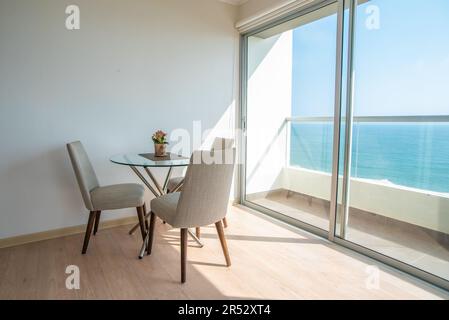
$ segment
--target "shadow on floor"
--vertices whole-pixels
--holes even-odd
[[[230,234],[226,234],[227,240],[248,241],[266,242],[285,243],[292,243],[315,244],[326,244],[325,241],[317,239],[306,239],[308,238],[300,239],[296,238],[278,237],[257,236],[235,235]],[[217,236],[212,234],[204,234],[200,236],[203,238],[217,238]]]

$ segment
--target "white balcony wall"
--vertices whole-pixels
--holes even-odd
[[[248,124],[247,149],[247,193],[262,192],[278,188],[286,158],[286,125],[285,120],[291,113],[292,79],[292,32],[286,32],[281,35],[267,39],[253,37],[249,38],[248,102],[247,108]]]
[[[386,184],[381,182],[364,179],[351,179],[350,200],[350,206],[361,210],[427,228],[433,230],[449,234],[449,194],[444,194],[429,192],[421,190]],[[282,184],[282,189],[291,190],[303,194],[326,200],[330,199],[330,188],[323,188],[322,186],[330,186],[331,182],[331,175],[326,173],[308,170],[295,167],[285,167]]]

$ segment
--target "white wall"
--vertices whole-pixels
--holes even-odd
[[[292,32],[286,32],[281,35],[266,39],[252,37],[248,38],[248,59],[249,69],[247,113],[247,183],[246,190],[247,194],[277,189],[281,173],[286,163],[286,118],[291,116],[292,76],[292,48],[293,42]]]
[[[151,133],[160,128],[169,132],[177,128],[192,130],[192,121],[201,119],[203,128],[212,128],[218,123],[228,131],[234,126],[231,120],[223,122],[234,109],[238,47],[238,37],[234,27],[238,8],[216,1],[195,0],[0,0],[0,238],[83,224],[87,217],[65,148],[66,143],[78,139],[83,141],[102,184],[138,182],[128,168],[111,164],[107,159],[112,155],[124,152],[152,151]],[[81,8],[81,31],[69,31],[65,29],[65,7],[75,2]],[[113,218],[136,214],[133,209],[106,216]]]

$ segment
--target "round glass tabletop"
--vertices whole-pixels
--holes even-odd
[[[177,167],[188,166],[191,160],[188,158],[169,153],[164,157],[157,157],[153,154],[133,154],[123,154],[115,155],[110,158],[110,161],[116,164],[123,165],[139,167]]]

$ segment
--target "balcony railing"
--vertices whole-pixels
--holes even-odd
[[[449,197],[449,193],[439,192],[415,188],[411,186],[404,186],[362,176],[356,177],[351,176],[351,187],[350,205],[359,209],[407,222],[445,233],[449,233]],[[323,199],[330,199],[330,193],[331,177],[330,172],[316,171],[298,166],[291,166],[290,161],[291,134],[290,129],[292,123],[327,123],[332,124],[335,119],[331,117],[288,117],[285,122],[287,130],[287,157],[286,162],[284,188],[299,193]],[[353,117],[353,123],[406,124],[436,124],[449,123],[449,115],[439,116],[385,116]],[[373,201],[373,199],[383,199],[381,203]],[[425,143],[430,142],[426,138]],[[386,175],[385,179],[390,178]]]
[[[449,123],[449,115],[433,115],[431,116],[371,116],[353,117],[353,122],[356,123]],[[323,122],[334,122],[334,117],[286,117],[286,122],[304,123]],[[342,121],[345,122],[346,117],[342,117]]]
[[[438,124],[445,123],[449,123],[449,115],[429,115],[427,116],[365,116],[353,117],[352,121],[354,124],[367,123],[386,123],[390,124],[394,123],[423,124],[427,123],[429,124],[433,123]],[[312,124],[315,123],[326,123],[333,124],[335,120],[333,117],[319,116],[315,117],[287,117],[280,130],[287,128],[286,132],[287,134],[286,140],[287,144],[286,165],[290,167],[290,150],[291,144],[290,140],[291,136],[291,124],[308,123]],[[343,128],[346,121],[346,117],[341,118]]]

